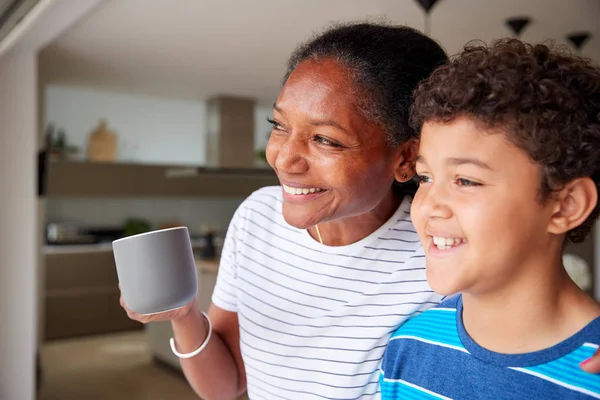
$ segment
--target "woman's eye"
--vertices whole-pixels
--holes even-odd
[[[481,186],[481,184],[464,178],[457,178],[455,181],[455,183],[459,186],[473,187],[477,186]]]
[[[273,119],[267,117],[267,121],[272,125],[272,129],[275,130],[282,130],[282,128],[281,124],[277,121]]]
[[[414,179],[415,179],[418,184],[429,183],[433,182],[432,181],[431,177],[417,174]]]
[[[341,145],[326,138],[321,136],[315,136],[314,141],[322,145],[336,147],[342,147]]]

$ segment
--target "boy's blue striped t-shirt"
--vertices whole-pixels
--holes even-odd
[[[600,375],[589,374],[581,370],[579,364],[593,355],[600,345],[600,317],[595,319],[575,335],[548,349],[527,354],[509,355],[491,352],[477,345],[469,336],[462,323],[462,296],[456,296],[409,320],[392,335],[384,356],[380,380],[383,399],[546,399],[600,399]]]

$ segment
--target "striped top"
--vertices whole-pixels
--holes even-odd
[[[381,386],[384,400],[403,399],[542,399],[600,399],[600,375],[588,374],[580,369],[579,363],[592,356],[600,344],[600,316],[575,335],[548,349],[524,354],[510,355],[491,352],[477,345],[466,332],[462,322],[462,296],[454,297],[410,320],[393,334],[384,357],[381,375]]]
[[[380,399],[379,370],[384,349],[392,333],[409,317],[439,303],[441,298],[432,291],[426,282],[424,253],[410,219],[410,199],[405,199],[391,218],[374,233],[354,244],[331,248],[316,241],[304,230],[296,229],[285,222],[282,215],[282,193],[280,187],[267,187],[254,192],[237,210],[230,224],[223,249],[218,277],[212,300],[214,304],[222,309],[238,313],[241,348],[247,375],[248,394],[251,399],[303,400],[318,399]]]

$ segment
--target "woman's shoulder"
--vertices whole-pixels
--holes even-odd
[[[242,204],[242,206],[247,206],[257,203],[267,205],[274,207],[280,212],[282,203],[282,191],[281,186],[267,186],[258,189],[253,192],[246,198]]]
[[[281,215],[282,205],[282,194],[280,186],[268,186],[257,189],[246,198],[243,201],[238,208],[234,217],[242,217],[246,219],[252,218],[257,215],[271,219],[276,218]]]

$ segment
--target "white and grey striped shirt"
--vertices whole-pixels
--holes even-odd
[[[212,299],[214,304],[222,309],[239,313],[241,349],[245,365],[250,399],[306,400],[313,399],[380,399],[378,382],[381,359],[389,337],[407,318],[440,302],[442,297],[433,292],[426,282],[424,253],[410,218],[410,198],[405,198],[395,214],[379,229],[360,241],[346,246],[336,247],[325,246],[311,238],[306,230],[296,229],[285,222],[281,213],[282,195],[280,187],[267,187],[257,191],[245,200],[236,212],[230,224],[222,254],[220,269]]]

